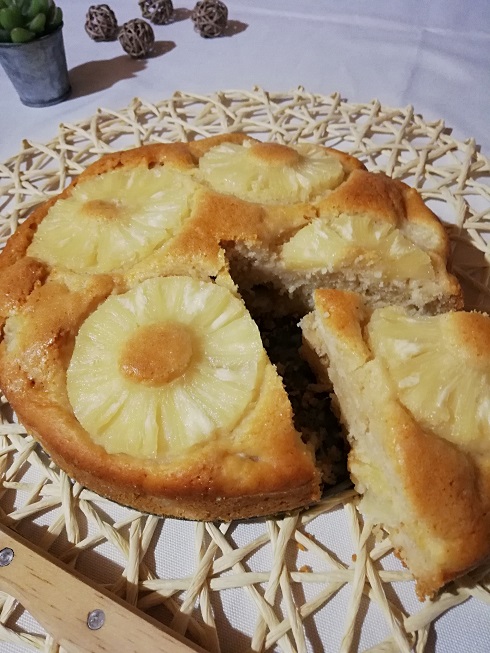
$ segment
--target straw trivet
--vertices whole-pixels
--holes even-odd
[[[348,488],[338,490],[316,507],[289,518],[217,525],[155,518],[122,508],[100,498],[67,479],[17,422],[3,399],[0,432],[0,519],[122,598],[148,612],[212,652],[280,650],[290,653],[307,651],[452,652],[448,642],[457,623],[459,632],[484,612],[486,621],[490,614],[490,563],[452,585],[435,601],[419,604],[409,574],[394,557],[385,534],[363,523],[357,511],[355,493]],[[138,98],[121,111],[101,109],[89,119],[76,124],[61,124],[57,137],[45,145],[25,140],[21,152],[0,166],[0,240],[3,244],[34,205],[60,190],[100,154],[150,142],[190,140],[227,131],[244,131],[261,139],[289,143],[309,141],[339,148],[360,157],[370,170],[381,170],[416,187],[434,211],[446,221],[454,245],[453,268],[465,286],[468,307],[490,310],[490,191],[487,185],[490,163],[478,150],[473,140],[456,141],[441,121],[427,123],[410,108],[386,108],[376,101],[365,104],[348,103],[337,94],[326,96],[311,94],[300,88],[288,93],[226,91],[207,96],[177,92],[171,99],[152,104]],[[2,651],[39,650],[53,653],[61,649],[13,599],[0,593],[0,647]],[[488,631],[481,621],[480,636],[466,642],[473,653],[489,650]]]

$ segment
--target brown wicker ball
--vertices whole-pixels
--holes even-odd
[[[228,10],[226,5],[220,0],[200,0],[196,5],[192,13],[192,20],[194,24],[194,29],[199,32],[202,37],[209,38],[213,38],[221,35],[227,26],[228,16]]]
[[[153,49],[155,40],[154,32],[150,24],[142,19],[137,18],[129,21],[123,24],[118,35],[119,42],[127,54],[134,58],[143,58],[148,56]]]
[[[117,37],[118,25],[117,20],[115,15],[111,8],[105,3],[100,5],[93,5],[89,7],[86,17],[85,29],[90,38],[96,41],[108,41],[113,40]]]
[[[139,0],[139,4],[143,17],[158,25],[166,24],[171,20],[174,10],[172,0]]]

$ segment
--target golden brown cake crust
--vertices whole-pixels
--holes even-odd
[[[394,543],[399,547],[400,557],[405,560],[416,576],[419,597],[431,596],[444,584],[480,563],[490,555],[490,426],[487,435],[487,444],[476,452],[464,442],[454,443],[422,427],[398,399],[370,345],[367,330],[371,317],[359,295],[335,290],[317,290],[315,297],[315,322],[310,318],[306,325],[306,338],[310,341],[321,340],[325,349],[324,364],[329,370],[347,429],[352,428],[351,469],[360,469],[359,461],[366,458],[365,449],[361,453],[362,435],[357,420],[369,426],[385,453],[370,463],[388,475],[387,463],[392,466],[402,490],[399,497],[394,484],[390,490],[398,504],[402,524],[399,528],[403,537],[393,534]],[[468,349],[467,363],[478,367],[488,375],[490,371],[490,317],[477,313],[462,312],[447,315],[455,350]],[[347,351],[355,362],[350,368],[348,388],[342,371]],[[364,399],[358,406],[358,414],[354,416],[350,396],[364,392]],[[424,546],[405,543],[416,538],[418,528],[424,535]],[[422,565],[417,559],[426,556]],[[403,531],[412,529],[405,538]],[[379,503],[385,498],[378,494]],[[359,481],[364,485],[365,479],[360,477]]]
[[[199,159],[218,144],[257,142],[243,134],[222,135],[190,143],[156,144],[105,155],[80,175],[60,195],[38,206],[10,239],[0,257],[0,310],[4,336],[0,346],[0,385],[22,421],[64,470],[92,489],[119,502],[145,511],[198,519],[228,519],[272,514],[308,505],[320,498],[320,476],[312,453],[293,426],[290,402],[274,367],[268,365],[256,404],[227,438],[216,438],[187,450],[185,455],[143,462],[123,454],[109,454],[92,440],[75,417],[66,391],[66,372],[80,325],[110,294],[120,294],[151,277],[184,275],[221,284],[236,292],[223,246],[229,243],[259,244],[273,249],[318,215],[326,207],[340,207],[346,202],[372,207],[380,219],[403,222],[403,210],[412,205],[420,223],[433,232],[445,271],[447,239],[438,221],[403,184],[366,172],[361,162],[346,154],[325,148],[340,162],[345,176],[340,186],[314,202],[260,204],[218,193],[196,175]],[[37,229],[55,203],[69,198],[78,185],[111,171],[141,167],[151,169],[162,166],[185,174],[199,185],[191,201],[190,215],[170,240],[127,268],[115,269],[106,274],[86,274],[51,265],[28,254]],[[259,154],[265,162],[292,155],[285,146],[261,144]],[[456,282],[449,290],[459,302],[459,287]]]

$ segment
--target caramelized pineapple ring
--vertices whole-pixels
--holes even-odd
[[[246,141],[242,144],[226,143],[214,147],[201,157],[199,164],[200,176],[218,192],[234,195],[242,199],[254,202],[271,203],[285,203],[303,202],[314,199],[340,184],[344,177],[344,170],[339,160],[323,148],[313,145],[299,145],[294,148],[272,143],[254,143]]]
[[[328,221],[317,219],[297,232],[282,248],[282,257],[286,268],[303,270],[318,268],[327,268],[330,272],[358,262],[368,269],[378,272],[382,278],[391,280],[399,278],[431,279],[434,275],[431,259],[428,254],[416,246],[392,225],[376,221],[369,217],[350,216],[342,213],[336,220]]]
[[[168,167],[155,167],[149,170],[145,165],[128,169],[116,169],[80,181],[73,190],[70,196],[55,203],[41,223],[28,250],[28,255],[53,265],[62,266],[76,272],[105,273],[128,268],[160,246],[179,230],[183,222],[190,214],[190,205],[196,186],[186,175]]]
[[[178,452],[202,440],[231,429],[237,424],[259,388],[266,361],[259,332],[241,301],[223,287],[185,277],[168,277],[147,280],[123,295],[109,297],[83,324],[77,337],[74,351],[67,373],[68,394],[76,417],[94,440],[109,452],[147,458]]]
[[[401,401],[423,427],[459,445],[463,444],[477,452],[489,452],[490,414],[490,317],[475,313],[449,313],[436,316],[409,317],[402,310],[390,307],[378,310],[374,313],[369,325],[369,336],[373,352],[382,359],[398,389],[398,395]]]

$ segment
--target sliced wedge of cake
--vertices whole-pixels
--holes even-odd
[[[431,596],[443,585],[476,565],[490,555],[490,316],[474,312],[451,312],[435,316],[412,316],[400,307],[387,307],[371,311],[359,295],[335,290],[318,290],[315,294],[315,310],[302,320],[306,355],[320,372],[332,382],[338,409],[350,444],[349,469],[356,487],[362,496],[360,510],[370,519],[386,528],[399,555],[415,576],[419,597]]]
[[[119,295],[108,295],[111,286],[92,276],[77,292],[55,281],[37,288],[21,312],[8,320],[0,353],[0,374],[12,405],[22,416],[23,422],[64,470],[93,490],[116,501],[147,512],[196,519],[223,519],[273,514],[313,503],[320,498],[320,477],[311,447],[303,442],[293,424],[291,407],[281,380],[264,351],[258,330],[239,298],[223,286],[182,276],[152,278]]]

